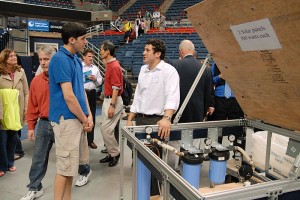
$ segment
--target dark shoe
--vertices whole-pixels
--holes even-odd
[[[14,160],[17,160],[21,158],[22,157],[18,154],[14,154]]]
[[[14,160],[17,160],[23,157],[24,157],[25,153],[26,152],[22,152],[18,154],[16,152],[14,155]]]
[[[101,158],[99,162],[102,163],[106,163],[111,161],[109,160],[113,157],[110,157],[110,155],[106,156],[106,157],[102,159]]]
[[[93,142],[89,144],[89,147],[92,149],[97,149],[97,145]]]
[[[113,167],[113,166],[117,165],[118,161],[120,157],[120,154],[114,157],[111,157],[109,163],[109,167]]]
[[[102,150],[101,149],[101,153],[108,153],[108,152],[106,148]]]

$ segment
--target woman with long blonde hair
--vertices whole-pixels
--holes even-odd
[[[23,126],[25,120],[27,111],[28,95],[29,92],[27,78],[24,69],[21,68],[21,66],[17,65],[17,60],[16,53],[12,50],[8,49],[4,49],[0,54],[0,89],[17,89],[19,93],[18,97],[18,101],[20,114],[20,122]],[[16,167],[14,164],[14,154],[16,146],[17,136],[17,130],[4,130],[1,123],[0,132],[0,177],[4,175],[6,171],[12,172],[16,171]]]

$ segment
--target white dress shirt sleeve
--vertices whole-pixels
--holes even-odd
[[[97,68],[96,79],[97,79],[95,83],[96,88],[97,87],[101,85],[103,81],[103,79],[98,68],[96,67]]]
[[[180,101],[180,94],[179,77],[178,73],[174,68],[170,74],[169,72],[169,76],[166,76],[165,83],[165,94],[166,98],[165,101],[164,110],[166,110],[171,109],[176,111],[178,109]]]
[[[139,84],[137,84],[135,91],[134,98],[131,106],[130,107],[130,112],[135,113],[137,113],[137,109],[139,96]]]

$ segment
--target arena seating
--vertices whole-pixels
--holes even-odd
[[[129,2],[129,0],[110,0],[110,3],[109,8],[113,11],[117,11],[123,6]],[[108,0],[106,0],[107,3]],[[105,2],[104,0],[103,2]]]
[[[167,11],[166,11],[165,15],[166,15],[167,20],[178,21],[182,19],[186,19],[187,17],[184,11],[185,9],[202,1],[203,0],[192,0],[186,1],[178,0],[174,0],[174,1]]]
[[[139,10],[140,11],[142,12],[142,15],[147,10],[152,13],[154,12],[154,10],[159,8],[160,6],[164,1],[165,0],[155,0],[149,1],[141,0],[137,0],[134,4],[123,13],[122,16],[123,19],[127,19],[131,21],[134,21],[136,18],[136,16]]]
[[[72,0],[24,0],[24,3],[26,3],[40,5],[45,6],[58,7],[62,8],[75,9],[75,5],[74,5]]]

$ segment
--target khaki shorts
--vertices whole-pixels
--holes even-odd
[[[80,157],[85,159],[87,163],[89,159],[86,134],[83,130],[83,126],[78,119],[71,119],[65,120],[61,117],[58,124],[54,122],[51,122],[53,129],[55,137],[56,151],[56,161],[57,173],[63,176],[75,176],[78,174],[78,170],[79,164],[83,163],[80,158]]]

